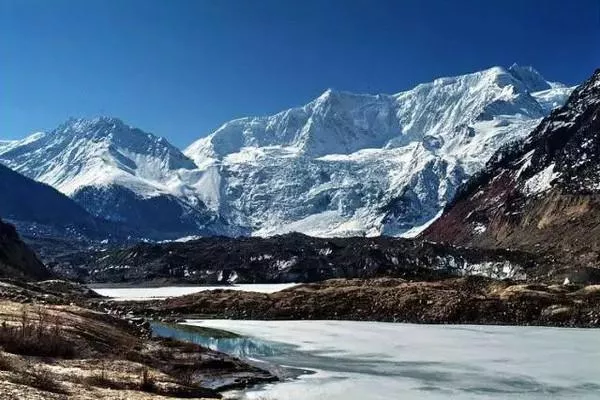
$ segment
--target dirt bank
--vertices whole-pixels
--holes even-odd
[[[526,284],[475,277],[465,277],[428,282],[409,282],[401,279],[331,280],[319,283],[305,284],[271,294],[219,290],[172,298],[161,301],[107,303],[103,305],[118,313],[132,313],[158,319],[175,320],[185,318],[281,319],[324,319],[361,320],[426,323],[533,325],[595,327],[600,327],[600,286]]]

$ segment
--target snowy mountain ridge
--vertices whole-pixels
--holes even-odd
[[[600,171],[600,68],[587,81],[575,89],[564,106],[552,112],[529,135],[498,150],[484,168],[468,181],[444,211],[443,215],[424,231],[423,237],[429,240],[474,248],[495,248],[520,250],[539,254],[551,260],[551,269],[544,271],[544,277],[573,282],[599,279],[598,261],[600,257]]]
[[[150,197],[165,192],[172,192],[168,185],[178,169],[195,170],[195,164],[164,139],[131,127],[116,118],[102,117],[89,120],[72,118],[49,133],[37,133],[20,141],[0,143],[0,155],[6,165],[38,180],[51,185],[67,195],[73,195],[80,188],[91,184],[99,185],[119,184],[136,189],[136,192]]]
[[[171,216],[182,223],[169,229],[171,234],[246,234],[267,235],[295,231],[321,236],[405,234],[430,221],[454,194],[458,185],[481,168],[501,145],[525,136],[554,108],[564,103],[572,89],[546,80],[532,68],[514,65],[508,69],[496,67],[466,75],[439,79],[393,95],[370,95],[328,90],[308,104],[265,117],[247,117],[228,122],[209,135],[194,142],[183,153],[163,139],[128,126],[117,119],[104,117],[91,120],[72,119],[49,133],[39,133],[19,141],[0,142],[0,162],[32,178],[51,185],[73,198],[95,215],[127,222],[152,218],[168,203]],[[116,203],[117,213],[110,209]]]
[[[204,230],[206,222],[213,220],[213,215],[205,211],[205,206],[185,183],[185,176],[197,174],[195,164],[166,140],[127,125],[117,118],[101,117],[92,119],[70,119],[49,133],[37,133],[20,141],[0,142],[0,162],[26,176],[52,186],[73,199],[95,216],[146,229],[150,238],[178,237],[184,234],[213,232]]]
[[[296,148],[308,155],[346,154],[366,148],[398,147],[413,139],[450,130],[461,124],[479,117],[486,118],[485,111],[508,115],[520,114],[532,118],[541,118],[548,110],[537,99],[544,97],[544,104],[553,100],[562,105],[572,89],[560,84],[547,82],[533,68],[513,66],[508,70],[498,67],[462,76],[437,79],[430,83],[421,84],[411,90],[393,95],[380,94],[376,95],[357,94],[329,89],[316,99],[303,106],[290,109],[271,116],[242,118],[226,123],[210,135],[195,142],[184,151],[202,165],[207,157],[221,157],[239,151],[245,147],[279,146]],[[525,75],[527,80],[520,80],[520,75]]]
[[[308,104],[266,117],[243,118],[226,123],[210,135],[195,142],[184,151],[204,172],[219,179],[219,195],[228,198],[219,211],[237,224],[251,227],[255,234],[270,235],[294,230],[318,236],[337,236],[417,233],[414,228],[430,221],[454,194],[457,186],[482,167],[492,154],[502,145],[526,135],[554,108],[563,104],[572,89],[560,84],[548,82],[532,68],[514,65],[508,69],[497,67],[467,75],[439,79],[394,95],[361,95],[329,90]]]

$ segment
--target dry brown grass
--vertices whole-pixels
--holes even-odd
[[[26,308],[23,308],[19,321],[16,323],[10,323],[5,320],[0,325],[0,346],[7,352],[21,355],[43,357],[74,358],[77,354],[77,349],[75,345],[65,337],[60,319],[57,315],[48,313],[47,308],[39,307],[36,311],[36,315],[32,316]]]
[[[34,366],[32,364],[27,370],[23,370],[11,380],[14,383],[20,384],[44,391],[59,394],[67,394],[69,393],[67,389],[50,370],[38,364]]]
[[[156,383],[150,372],[148,368],[143,368],[141,374],[140,386],[140,390],[147,392],[153,393],[157,391]]]
[[[117,390],[123,390],[128,389],[130,385],[116,374],[109,370],[109,363],[105,360],[100,360],[100,368],[95,371],[92,375],[83,377],[80,381],[85,387],[96,387]]]

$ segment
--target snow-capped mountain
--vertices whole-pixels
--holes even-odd
[[[92,183],[97,186],[120,185],[129,188],[137,194],[146,197],[173,192],[179,188],[167,186],[172,182],[177,185],[176,174],[179,169],[195,170],[195,164],[165,140],[126,125],[120,119],[103,117],[90,120],[78,119],[71,119],[49,133],[40,132],[30,136],[21,141],[0,143],[0,154],[5,164],[16,170],[25,172],[29,176],[46,183],[71,196]]]
[[[532,68],[514,65],[508,69],[498,67],[462,76],[440,79],[394,95],[367,95],[328,90],[308,104],[266,117],[243,118],[226,123],[216,131],[192,144],[182,153],[163,139],[130,127],[116,119],[71,120],[49,133],[37,133],[21,141],[0,143],[0,161],[23,174],[51,185],[73,198],[95,215],[147,228],[156,236],[166,232],[170,236],[189,234],[248,234],[267,235],[295,231],[320,236],[410,234],[433,218],[453,196],[458,186],[479,169],[501,145],[525,136],[554,108],[562,104],[572,89],[546,80]]]
[[[557,269],[552,273],[561,274],[568,272],[568,279],[600,279],[598,264],[600,260],[600,162],[600,69],[592,77],[573,92],[564,107],[554,111],[527,137],[501,149],[492,157],[486,167],[465,185],[441,217],[424,232],[424,237],[433,240],[477,247],[511,248],[541,253],[551,258]]]
[[[71,119],[49,133],[37,133],[20,141],[0,143],[0,162],[31,178],[50,185],[72,198],[94,215],[147,230],[149,237],[176,236],[204,231],[204,225],[213,218],[196,196],[194,190],[187,186],[184,181],[186,176],[195,174],[196,167],[194,163],[164,139],[126,125],[120,119],[103,117],[90,120]]]
[[[397,234],[408,234],[434,217],[466,178],[478,171],[500,146],[528,134],[551,109],[562,104],[572,89],[546,80],[532,68],[514,65],[508,69],[497,67],[467,75],[440,79],[394,95],[360,95],[329,90],[307,105],[266,117],[244,118],[229,122],[210,135],[197,141],[184,151],[201,168],[211,185],[202,186],[206,203],[219,204],[218,212],[234,224],[246,226],[259,235],[298,231],[319,236]]]

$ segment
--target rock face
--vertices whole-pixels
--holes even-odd
[[[58,232],[64,235],[76,234],[76,232],[92,234],[102,230],[101,223],[71,199],[50,186],[37,182],[18,173],[0,164],[0,216],[16,223],[25,228],[32,227],[35,231],[50,230]]]
[[[565,106],[553,112],[528,137],[503,148],[494,155],[483,171],[470,180],[462,189],[440,218],[422,234],[427,239],[483,248],[512,248],[551,254],[555,260],[555,267],[549,274],[558,277],[568,277],[570,281],[600,279],[600,208],[600,69],[591,78],[573,92]]]
[[[501,145],[526,135],[555,107],[562,104],[571,89],[546,80],[532,68],[515,66],[508,69],[497,67],[461,76],[439,79],[393,95],[365,95],[329,90],[308,104],[266,117],[248,117],[226,123],[216,131],[192,144],[182,153],[163,139],[129,126],[117,119],[71,120],[49,133],[39,133],[17,142],[0,142],[0,162],[32,178],[51,185],[71,197],[93,215],[140,229],[150,238],[170,238],[189,235],[270,235],[296,231],[317,236],[391,235],[414,234],[416,228],[430,221],[454,195],[457,187],[480,168]]]
[[[268,238],[204,238],[184,243],[141,244],[121,250],[73,254],[58,258],[50,264],[57,274],[90,282],[141,282],[156,281],[178,283],[199,283],[210,284],[310,282],[333,278],[367,278],[383,276],[392,276],[410,279],[425,279],[472,274],[501,278],[525,279],[536,260],[524,253],[501,251],[486,251],[463,249],[400,238],[342,238],[322,239],[296,234],[290,234]]]
[[[42,280],[53,276],[45,267],[37,257],[35,253],[22,242],[18,235],[14,226],[5,223],[0,220],[0,277],[8,278]]]

